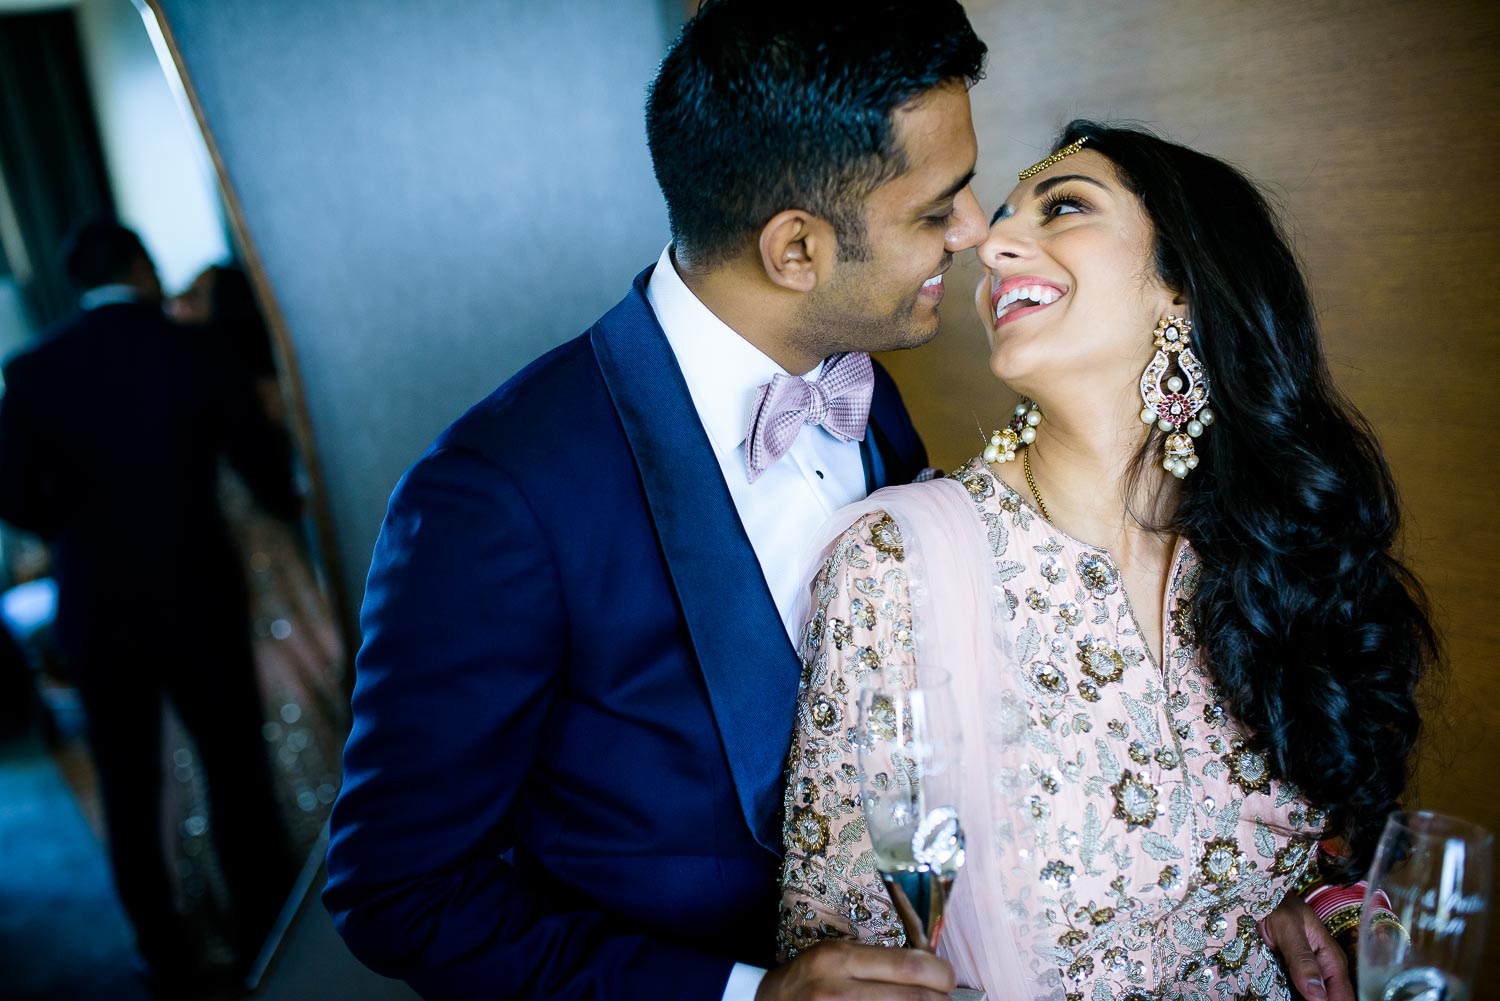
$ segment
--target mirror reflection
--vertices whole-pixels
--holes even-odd
[[[181,86],[153,46],[151,16],[124,0],[47,3],[8,1],[0,7],[0,345],[7,358],[0,421],[0,959],[7,997],[199,997],[234,994],[261,976],[322,852],[322,831],[339,783],[338,759],[346,729],[345,652],[312,519],[306,460],[294,442],[295,397],[215,182],[205,147],[180,99]]]

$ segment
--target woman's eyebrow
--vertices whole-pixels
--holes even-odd
[[[1054,187],[1069,181],[1081,181],[1093,184],[1106,191],[1110,190],[1105,184],[1089,176],[1078,174],[1052,176],[1037,183],[1032,192],[1033,196],[1041,196]]]

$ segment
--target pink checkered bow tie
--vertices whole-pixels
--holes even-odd
[[[863,440],[874,386],[873,367],[868,353],[837,354],[829,358],[816,381],[780,373],[758,389],[745,445],[749,480],[753,482],[788,451],[803,425],[820,425],[844,441]]]

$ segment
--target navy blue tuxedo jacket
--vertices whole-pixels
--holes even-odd
[[[719,998],[734,961],[768,965],[774,947],[784,761],[790,738],[800,668],[673,356],[644,296],[649,268],[622,301],[585,334],[534,362],[450,427],[399,482],[380,535],[366,592],[344,787],[333,814],[325,901],[351,950],[375,970],[407,980],[428,998]],[[910,480],[925,465],[925,451],[888,376],[878,366],[866,460],[868,487]]]
[[[226,456],[266,510],[291,521],[299,511],[287,437],[266,417],[249,376],[211,335],[174,326],[154,304],[118,303],[79,313],[5,365],[6,392],[0,408],[0,518],[47,538],[59,587],[58,637],[75,670],[106,670],[129,650],[161,646],[160,625],[169,622],[181,646],[218,646],[246,631],[247,603],[238,556],[218,504],[219,461]]]

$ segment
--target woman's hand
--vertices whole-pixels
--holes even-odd
[[[1260,933],[1285,966],[1293,987],[1308,1001],[1354,1001],[1354,991],[1345,954],[1317,917],[1312,908],[1295,893],[1288,893],[1274,911],[1259,922]]]

